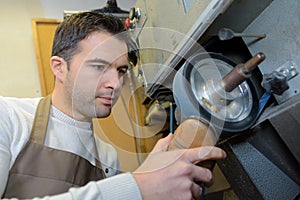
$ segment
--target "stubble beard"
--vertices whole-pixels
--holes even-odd
[[[112,107],[112,105],[97,105],[96,101],[95,103],[94,101],[94,107],[96,118],[104,118],[108,117],[111,113]]]

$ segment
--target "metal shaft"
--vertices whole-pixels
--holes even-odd
[[[233,90],[240,84],[251,76],[252,72],[257,66],[259,64],[265,59],[265,54],[261,52],[259,52],[244,64],[239,64],[232,70],[226,75],[222,78],[221,84],[226,92],[230,92]]]

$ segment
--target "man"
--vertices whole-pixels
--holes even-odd
[[[166,151],[171,140],[171,135],[159,141],[143,164],[135,172],[118,174],[119,165],[116,152],[114,148],[95,137],[92,131],[92,118],[100,118],[109,116],[112,107],[118,98],[123,81],[123,75],[128,71],[128,47],[126,34],[123,30],[123,23],[113,17],[94,12],[87,12],[73,15],[64,21],[56,30],[50,64],[55,77],[55,86],[52,94],[45,98],[0,98],[0,170],[1,174],[0,187],[0,197],[5,198],[31,198],[38,197],[48,199],[180,199],[198,199],[202,189],[194,181],[199,181],[208,184],[212,181],[212,175],[209,170],[193,164],[205,160],[225,158],[225,152],[218,148],[212,147],[206,147],[184,150]]]

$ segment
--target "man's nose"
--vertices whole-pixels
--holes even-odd
[[[109,70],[108,68],[104,74],[105,87],[112,88],[112,89],[116,89],[120,88],[121,85],[120,80],[121,82],[120,78],[119,73],[116,68],[110,68]]]

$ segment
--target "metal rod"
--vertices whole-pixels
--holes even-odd
[[[232,70],[226,75],[222,78],[221,83],[221,84],[226,92],[230,92],[236,88],[237,86],[250,77],[252,72],[257,66],[259,64],[265,59],[265,54],[261,52],[259,52],[245,63],[246,64],[239,64]]]

